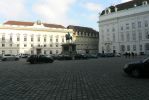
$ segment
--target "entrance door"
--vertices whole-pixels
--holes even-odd
[[[41,54],[41,49],[37,49],[37,55]]]

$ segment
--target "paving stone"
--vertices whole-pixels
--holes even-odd
[[[131,58],[117,57],[115,58],[104,58],[85,60],[60,61],[55,61],[54,63],[46,64],[39,64],[31,65],[27,63],[23,60],[15,62],[16,61],[1,62],[0,65],[0,100],[149,100],[149,87],[149,78],[138,79],[132,78],[125,75],[122,69],[125,63],[127,63],[131,61],[135,61],[143,58],[144,57]]]

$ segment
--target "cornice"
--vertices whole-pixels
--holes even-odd
[[[69,32],[73,33],[73,30],[72,29],[68,29],[54,28],[43,28],[29,27],[18,27],[14,26],[16,27],[12,26],[0,25],[0,29],[5,29],[12,30],[16,30],[29,31],[37,31],[42,32],[40,31],[47,32],[61,32],[65,33]]]

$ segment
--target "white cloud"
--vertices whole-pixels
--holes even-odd
[[[133,1],[131,0],[123,0],[120,2],[125,3],[123,2]]]
[[[40,16],[41,20],[48,21],[46,22],[61,24],[65,24],[65,25],[69,23],[68,20],[70,18],[67,18],[68,12],[71,6],[76,0],[38,0],[40,1],[36,3],[33,7],[33,11],[39,16]]]
[[[6,20],[13,19],[20,19],[24,18],[28,16],[28,14],[25,8],[25,4],[24,6],[25,2],[25,0],[1,0],[0,3],[0,16],[3,18],[8,19]]]
[[[86,8],[91,11],[98,12],[102,11],[103,9],[102,5],[96,3],[88,2],[86,3],[85,4],[85,8]]]

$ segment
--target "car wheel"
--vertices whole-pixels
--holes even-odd
[[[140,75],[141,75],[139,70],[137,69],[133,69],[131,73],[133,77],[140,77]]]
[[[4,58],[3,60],[2,58],[2,61],[6,61],[7,59],[8,58]]]
[[[53,63],[54,60],[49,60],[49,63]]]
[[[20,59],[16,58],[15,57],[15,61],[18,61]]]

